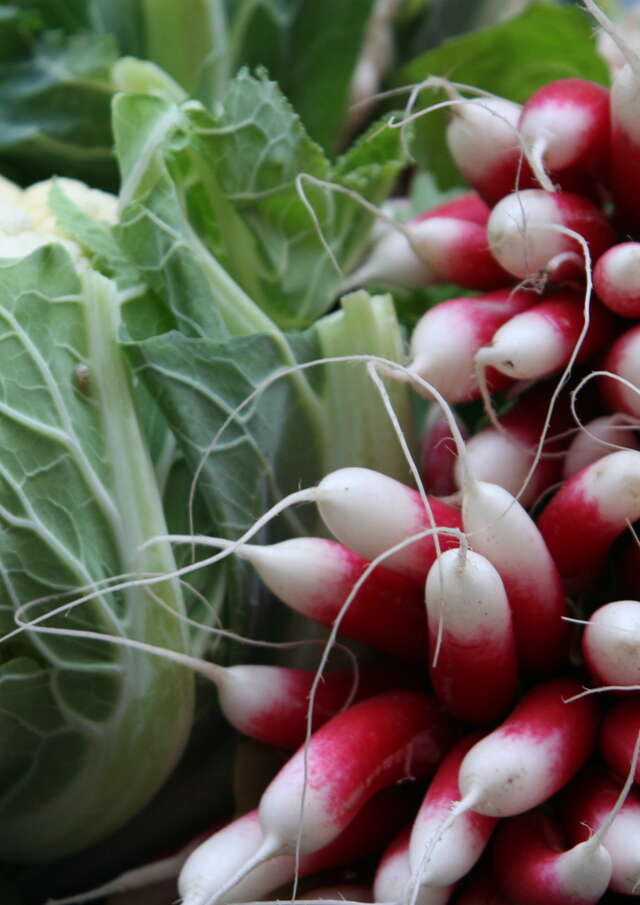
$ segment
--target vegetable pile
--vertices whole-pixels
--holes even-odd
[[[592,71],[547,74],[521,98],[500,96],[480,71],[477,86],[464,73],[483,32],[449,42],[456,73],[433,50],[404,70],[412,85],[337,158],[328,149],[345,124],[307,111],[304,124],[266,71],[231,70],[251,54],[239,37],[214,97],[206,97],[191,72],[124,57],[109,70],[118,195],[85,185],[74,171],[27,186],[0,180],[0,721],[0,857],[9,905],[82,902],[170,902],[210,905],[277,898],[432,905],[589,905],[626,900],[640,890],[640,546],[634,524],[640,521],[640,140],[637,122],[640,56],[592,0],[585,0],[611,62],[610,89],[582,12],[561,11]],[[14,173],[23,149],[29,174],[44,175],[36,141],[27,136],[5,150]],[[0,29],[39,30],[14,8]],[[94,183],[110,187],[113,161],[108,150]],[[51,44],[46,31],[34,39],[40,55]],[[377,13],[387,28],[394,14],[382,3]],[[518,36],[518,19],[494,31]],[[192,769],[208,791],[188,787]]]

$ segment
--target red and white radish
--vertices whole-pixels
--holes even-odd
[[[568,849],[561,828],[548,816],[537,809],[502,822],[498,828],[492,848],[495,875],[502,890],[513,905],[597,905],[609,885],[612,868],[610,855],[597,836]]]
[[[547,192],[541,189],[529,189],[506,196],[494,207],[487,225],[487,231],[491,250],[498,261],[506,271],[521,279],[542,274],[555,281],[585,277],[585,260],[581,244],[567,230],[580,235],[588,245],[592,260],[596,260],[614,241],[614,233],[605,216],[595,204],[580,195],[566,192]]]
[[[586,761],[593,747],[597,725],[597,709],[589,697],[566,703],[566,699],[581,691],[580,684],[570,679],[554,679],[534,686],[502,724],[475,744],[466,755],[461,764],[458,778],[462,799],[451,815],[470,809],[491,817],[505,817],[517,815],[538,806],[563,788]]]
[[[640,731],[640,697],[636,694],[626,694],[621,700],[615,702],[608,710],[604,716],[600,730],[599,743],[600,752],[611,768],[621,778],[627,777],[631,768],[635,745]],[[640,767],[636,767],[634,781],[640,784]]]
[[[496,485],[466,478],[463,496],[463,518],[465,531],[474,550],[487,558],[497,570],[504,584],[511,610],[517,649],[521,664],[528,670],[540,673],[550,672],[565,658],[568,640],[568,625],[562,620],[566,613],[566,605],[560,576],[542,535],[529,515],[507,490]]]
[[[613,312],[624,317],[635,318],[640,317],[640,243],[628,241],[615,245],[607,250],[597,261],[593,273],[594,288],[602,303]]]
[[[401,903],[409,900],[412,878],[409,860],[409,842],[412,828],[408,826],[394,839],[384,852],[376,870],[373,887],[374,901],[380,903]],[[449,900],[453,891],[453,886],[442,886],[436,887],[422,886],[417,892],[414,905],[445,905]]]
[[[434,691],[450,713],[462,720],[480,724],[493,722],[505,713],[515,696],[518,678],[516,648],[508,599],[500,575],[485,557],[468,549],[463,545],[459,549],[445,551],[430,569],[426,584],[426,597],[431,658],[430,673]]]
[[[582,649],[585,660],[591,674],[597,682],[603,685],[630,686],[640,686],[640,602],[631,600],[622,600],[612,602],[598,608],[591,616],[585,628],[582,638]]]
[[[487,238],[486,226],[473,221],[449,216],[425,216],[410,220],[384,235],[371,251],[361,266],[348,276],[341,288],[341,293],[363,286],[391,285],[407,288],[415,288],[441,281],[455,283],[466,288],[485,291],[507,285],[512,280],[492,255]]]
[[[450,745],[451,729],[450,722],[433,699],[417,692],[389,692],[357,704],[336,716],[315,733],[284,766],[266,789],[261,799],[259,813],[263,839],[257,850],[217,892],[218,899],[259,865],[279,854],[293,853],[308,854],[326,846],[342,832],[366,802],[376,791],[404,780],[429,775]],[[385,732],[380,732],[380,725],[385,725]]]
[[[591,767],[583,771],[567,792],[564,810],[564,823],[570,840],[575,844],[588,840],[593,832],[598,832],[615,808],[623,791],[623,783],[600,768]],[[603,837],[602,843],[609,853],[613,865],[609,889],[628,895],[637,894],[637,884],[640,876],[640,793],[637,788],[632,788]]]
[[[479,733],[474,733],[455,746],[442,762],[432,780],[413,824],[409,846],[409,858],[413,883],[430,886],[445,886],[455,883],[465,876],[480,857],[494,829],[497,819],[479,814],[471,810],[461,815],[433,845],[433,839],[437,837],[453,803],[461,799],[458,778],[460,766],[468,751],[480,738]]]
[[[640,453],[632,449],[609,454],[583,469],[567,481],[543,511],[538,521],[540,532],[569,591],[585,589],[601,569],[612,543],[626,528],[628,523],[640,518]]]
[[[420,438],[420,471],[425,490],[436,496],[447,496],[453,494],[457,488],[455,483],[454,472],[457,452],[447,416],[436,403],[430,407]],[[465,440],[469,431],[460,419],[456,418],[459,430]]]
[[[366,468],[344,468],[327,475],[318,485],[315,496],[320,513],[326,525],[339,541],[367,560],[373,560],[381,554],[414,535],[436,526],[459,531],[461,527],[461,515],[460,510],[434,498],[429,499],[431,513],[426,510],[419,492],[389,477]],[[436,547],[432,536],[427,536],[413,542],[385,559],[385,566],[414,580],[422,583],[436,557]],[[442,549],[458,545],[458,539],[445,531],[439,536]]]
[[[618,376],[622,380],[600,375],[600,388],[605,406],[612,412],[623,412],[640,420],[640,326],[634,326],[619,336],[612,344],[602,362],[602,370],[606,371]]]
[[[368,562],[346,546],[327,539],[310,537],[299,537],[271,545],[260,546],[246,545],[236,551],[237,555],[251,562],[266,585],[279,599],[296,611],[321,624],[332,626],[352,588],[368,566]],[[371,573],[356,594],[340,622],[340,632],[397,656],[423,658],[428,643],[422,588],[411,579],[379,565]]]
[[[609,94],[606,88],[592,81],[574,77],[554,81],[544,85],[531,95],[523,106],[518,125],[523,142],[529,150],[529,160],[541,187],[548,189],[556,182],[566,191],[591,192],[595,183],[603,181],[607,174],[609,143]]]
[[[457,166],[463,176],[483,198],[488,204],[493,205],[506,195],[531,185],[531,173],[524,157],[518,134],[518,123],[522,109],[520,105],[499,97],[484,97],[471,100],[451,107],[451,118],[447,130],[447,144]]]
[[[552,391],[548,385],[541,384],[516,399],[514,406],[504,415],[500,417],[500,429],[490,426],[475,433],[466,443],[466,459],[470,469],[479,480],[499,485],[514,495],[518,494],[519,501],[525,507],[536,500],[544,490],[559,479],[563,467],[560,452],[568,441],[566,437],[547,443],[535,469],[526,486],[524,484],[534,460],[535,452],[547,415]],[[555,405],[549,429],[551,434],[563,433],[570,424],[564,406]],[[461,486],[463,478],[461,465],[458,461],[455,472],[457,486]]]
[[[583,468],[602,458],[613,451],[612,447],[623,447],[636,450],[640,449],[632,428],[633,422],[629,416],[617,412],[617,414],[601,416],[583,425],[572,441],[563,460],[562,469],[563,477],[567,480]]]
[[[479,397],[480,393],[474,367],[474,359],[478,350],[491,339],[500,326],[535,303],[539,297],[534,292],[526,290],[506,289],[475,297],[464,297],[451,299],[429,309],[416,325],[411,338],[411,362],[407,368],[433,385],[449,402],[460,402]],[[487,377],[491,390],[504,389],[511,382],[492,370]],[[416,386],[418,392],[428,395],[426,389]]]
[[[583,299],[570,292],[556,293],[507,321],[497,330],[490,343],[479,350],[475,359],[477,365],[483,368],[491,366],[512,379],[528,380],[543,378],[563,368],[571,359],[584,327]],[[592,299],[589,315],[589,324],[575,357],[576,362],[585,361],[610,340],[613,330],[612,317],[606,309]]]

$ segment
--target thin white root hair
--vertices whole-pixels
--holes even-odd
[[[426,847],[421,859],[417,870],[410,881],[404,901],[405,905],[416,905],[420,890],[422,876],[433,855],[435,848],[458,817],[472,809],[479,799],[479,793],[471,792],[462,800],[455,802],[451,802],[451,808],[449,813],[438,829],[434,833]]]
[[[637,54],[607,15],[604,12],[593,0],[582,0],[585,10],[597,21],[600,26],[611,38],[619,49],[632,70],[636,79],[640,79],[640,59]]]
[[[606,834],[620,811],[626,800],[633,784],[637,768],[640,751],[640,732],[638,732],[634,746],[629,769],[624,784],[616,801],[612,809],[605,820],[588,842],[595,849],[601,844]]]

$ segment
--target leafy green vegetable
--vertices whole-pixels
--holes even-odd
[[[559,7],[551,4],[533,3],[519,16],[507,22],[446,41],[437,48],[418,57],[397,74],[396,85],[420,83],[430,75],[439,75],[486,90],[521,103],[540,86],[553,79],[578,76],[607,84],[608,76],[606,66],[596,52],[591,21],[584,13],[574,7]],[[461,184],[461,178],[448,152],[444,138],[447,120],[446,110],[427,113],[415,123],[415,134],[412,149],[417,160],[435,175],[441,189]],[[418,109],[440,101],[444,96],[439,92],[430,91],[421,93]]]
[[[68,37],[59,32],[42,32],[35,29],[33,17],[8,6],[0,16],[0,154],[5,170],[19,172],[20,180],[26,183],[50,176],[52,172],[88,180],[98,187],[114,188],[117,176],[113,154],[110,121],[110,106],[113,89],[110,80],[110,69],[118,56],[112,36],[81,33]]]
[[[164,572],[174,567],[171,551],[161,543],[139,556],[137,547],[147,538],[166,531],[159,492],[132,405],[127,376],[117,341],[119,306],[115,284],[89,269],[80,278],[60,246],[47,246],[19,261],[0,261],[2,335],[0,339],[0,548],[3,634],[14,626],[12,616],[21,604],[54,594],[55,599],[29,608],[24,617],[33,618],[74,595],[75,589],[130,570]],[[0,645],[0,733],[12,743],[0,750],[0,857],[5,860],[48,860],[84,846],[112,831],[144,804],[163,782],[183,748],[191,721],[193,677],[163,660],[95,641],[28,632]],[[139,587],[101,597],[45,624],[120,634],[179,649],[185,645],[184,625]],[[183,612],[179,586],[167,583],[155,586],[155,593],[167,608]]]

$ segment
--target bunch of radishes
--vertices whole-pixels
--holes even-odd
[[[368,258],[348,283],[414,286],[444,280],[485,294],[448,300],[429,310],[414,329],[409,367],[394,374],[438,401],[425,427],[422,478],[427,490],[461,503],[460,507],[363,468],[341,469],[307,492],[335,540],[301,537],[269,546],[244,544],[236,549],[284,605],[389,656],[354,672],[306,672],[267,666],[218,667],[181,658],[217,683],[223,713],[240,732],[275,746],[297,749],[262,795],[260,806],[157,869],[180,869],[179,890],[185,905],[259,900],[285,883],[377,853],[370,881],[375,902],[477,905],[587,905],[601,901],[607,889],[634,896],[640,886],[640,775],[637,765],[640,698],[640,601],[612,598],[609,593],[639,594],[640,553],[627,528],[640,517],[640,453],[633,428],[640,413],[640,241],[640,150],[640,61],[628,50],[628,63],[615,74],[612,90],[573,77],[544,86],[521,107],[501,98],[473,97],[454,104],[447,142],[472,191],[382,235]],[[449,405],[507,390],[513,404],[507,414],[467,441]],[[584,382],[599,371],[599,396],[587,397],[588,424],[577,425],[567,385],[575,363]],[[621,577],[605,574],[614,547]],[[583,696],[584,684],[619,691]],[[570,615],[587,624],[572,639]],[[536,522],[524,507],[544,500]],[[317,894],[326,901],[340,894],[334,889]]]

